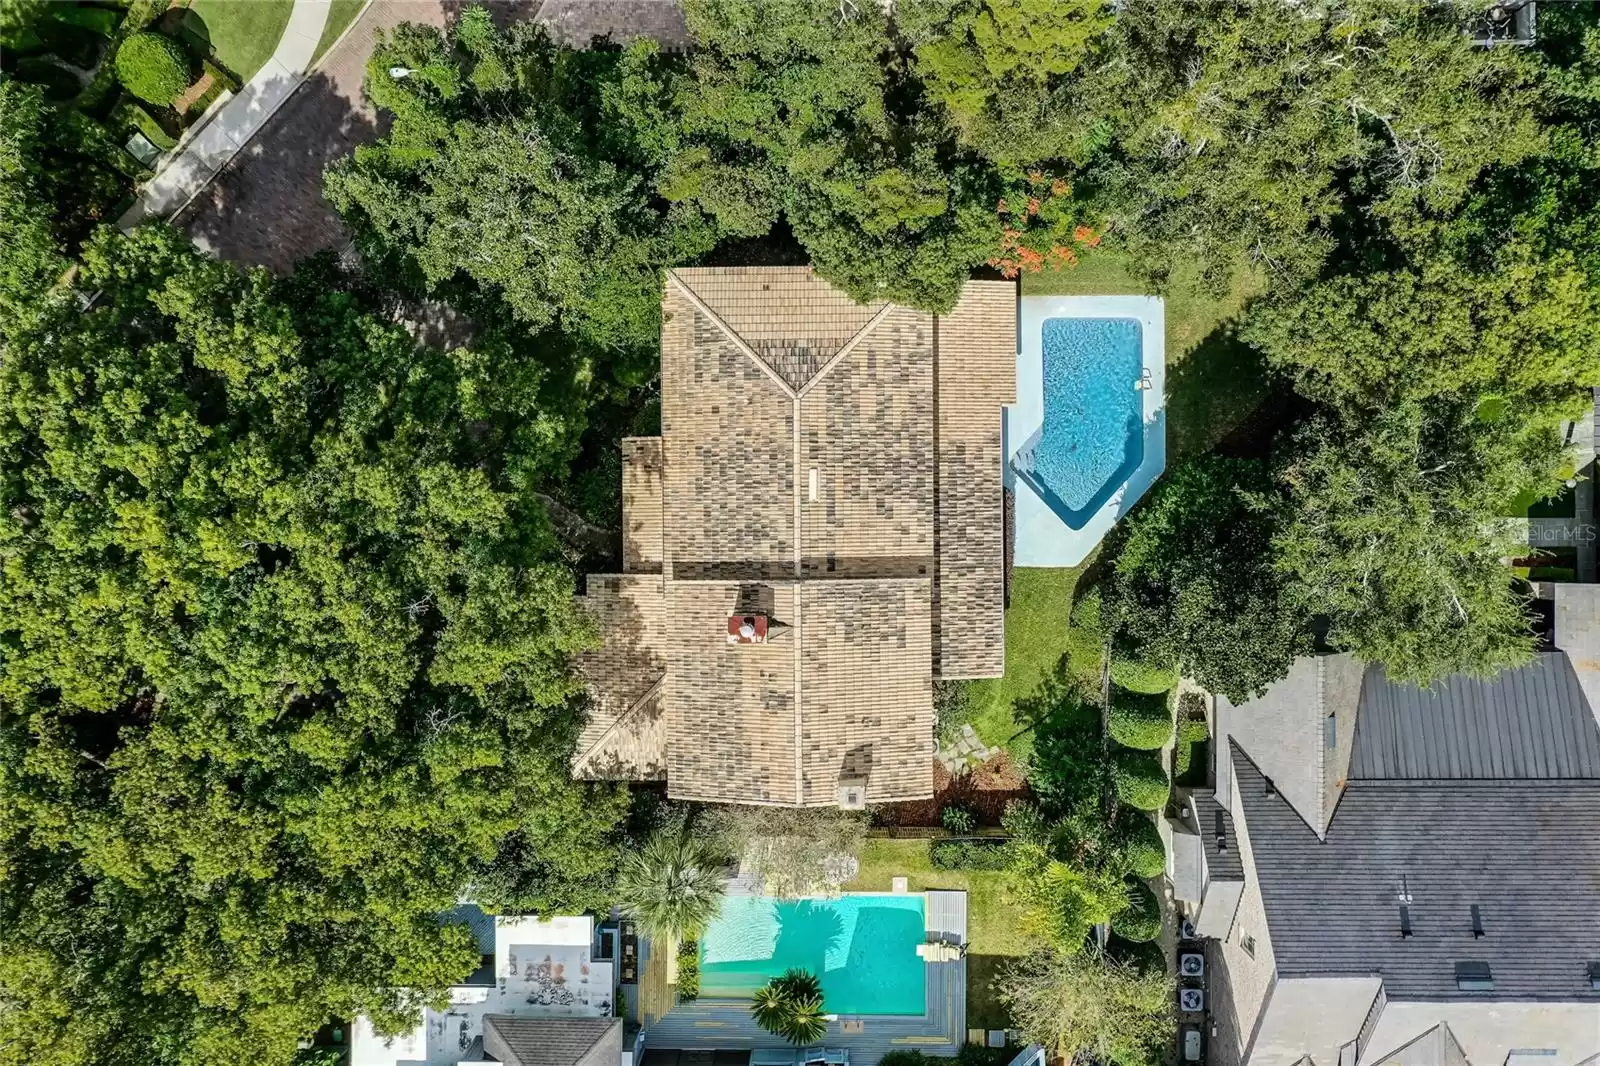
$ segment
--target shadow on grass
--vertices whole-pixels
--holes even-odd
[[[1259,352],[1237,338],[1235,319],[1218,326],[1177,364],[1168,368],[1167,397],[1169,460],[1175,462],[1207,451],[1256,410],[1272,391],[1276,377]]]
[[[1015,960],[1011,956],[974,954],[967,955],[967,1024],[969,1028],[1004,1029],[1011,1025],[1010,1015],[998,996],[999,981],[1006,967]]]

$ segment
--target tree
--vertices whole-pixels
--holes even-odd
[[[1286,675],[1295,656],[1309,649],[1309,620],[1273,561],[1273,539],[1279,514],[1268,473],[1258,462],[1206,456],[1173,468],[1124,524],[1114,555],[1112,589],[1121,644],[1133,646],[1139,656],[1177,664],[1207,689],[1244,701]]]
[[[42,186],[41,143],[44,118],[42,94],[37,88],[17,83],[0,73],[0,247],[5,249],[0,258],[0,342],[9,332],[8,323],[30,313],[43,293],[66,267],[51,228],[51,209]]]
[[[477,965],[470,937],[437,921],[513,837],[538,862],[593,876],[552,881],[550,907],[583,909],[604,904],[626,798],[619,788],[572,783],[567,765],[580,721],[567,655],[592,639],[549,524],[525,486],[564,471],[569,421],[547,404],[540,364],[492,338],[449,353],[421,347],[325,263],[286,283],[208,260],[166,226],[99,234],[85,249],[82,285],[100,296],[90,311],[63,300],[8,337],[0,380],[0,704],[0,1044],[12,1058],[57,1066],[289,1062],[298,1040],[332,1018],[365,1013],[390,1032]]]
[[[757,990],[753,997],[751,1009],[752,1017],[761,1028],[796,1045],[812,1044],[822,1039],[827,1031],[828,1020],[824,1013],[821,985],[816,976],[802,969],[790,969]]]
[[[1398,406],[1357,425],[1320,415],[1300,431],[1281,476],[1289,498],[1287,519],[1274,537],[1273,554],[1307,610],[1330,619],[1329,639],[1365,660],[1383,663],[1392,679],[1425,684],[1456,672],[1484,676],[1529,661],[1535,645],[1524,594],[1515,590],[1504,557],[1517,551],[1501,517],[1523,489],[1547,496],[1559,488],[1561,450],[1555,423],[1512,407],[1481,408],[1475,404],[1436,401]]]
[[[859,870],[859,854],[865,841],[866,819],[858,814],[827,808],[797,808],[732,806],[710,811],[707,831],[714,835],[722,852],[739,858],[742,867],[760,878],[765,895],[786,899],[834,893]]]
[[[1096,954],[1053,951],[1030,954],[1016,961],[1002,975],[997,994],[1029,1039],[1043,1045],[1051,1057],[1069,1062],[1090,1060],[1125,1066],[1142,1066],[1159,1060],[1172,1040],[1174,987],[1170,978],[1160,969],[1144,972]]]
[[[675,116],[661,110],[676,91],[678,59],[661,55],[651,42],[579,52],[552,44],[542,27],[529,21],[500,33],[482,8],[472,7],[448,32],[404,23],[380,43],[368,64],[366,92],[395,118],[389,136],[329,168],[325,194],[345,218],[369,261],[388,263],[424,291],[467,301],[493,298],[530,331],[556,326],[604,356],[604,368],[625,386],[648,380],[656,368],[662,269],[708,252],[716,236],[697,210],[666,206],[653,195],[654,173]],[[413,72],[402,79],[389,74],[395,67]]]
[[[115,67],[118,78],[133,95],[161,107],[169,106],[190,85],[188,59],[179,44],[171,38],[152,32],[139,32],[127,37],[116,50]]]
[[[1104,110],[1082,116],[1085,124],[1104,123],[1114,130],[1115,147],[1092,158],[1085,176],[1111,226],[1155,273],[1192,260],[1220,283],[1243,259],[1263,265],[1280,288],[1291,289],[1315,276],[1335,246],[1335,221],[1351,207],[1381,217],[1455,210],[1484,170],[1516,163],[1540,151],[1545,141],[1535,115],[1538,61],[1520,50],[1473,48],[1452,5],[1382,0],[1337,0],[1312,9],[1282,1],[1217,0],[1182,4],[1137,0],[1120,6],[1102,59],[1084,71],[1079,97]]]
[[[619,867],[616,893],[619,905],[648,936],[670,942],[698,937],[718,911],[725,889],[720,858],[708,841],[669,830],[652,835],[641,850],[625,854]]]

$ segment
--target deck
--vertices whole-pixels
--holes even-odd
[[[902,1015],[840,1016],[830,1022],[826,1036],[817,1044],[850,1051],[852,1066],[874,1066],[889,1051],[913,1049],[931,1055],[955,1055],[965,1038],[967,962],[964,958],[954,962],[926,964],[926,1013],[920,1016]],[[707,1051],[745,1051],[786,1046],[780,1040],[756,1026],[744,1001],[703,1000],[676,1006],[643,1032],[643,1048]],[[926,891],[926,929],[929,940],[963,944],[967,941],[967,903],[965,891]],[[861,1022],[862,1032],[844,1032],[845,1023]]]

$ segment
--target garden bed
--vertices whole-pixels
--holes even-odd
[[[965,806],[975,814],[981,826],[998,826],[1007,803],[1030,796],[1024,773],[1009,753],[1002,751],[984,764],[969,772],[954,777],[939,761],[934,760],[934,795],[929,800],[883,804],[874,809],[874,822],[884,827],[941,827],[940,812],[949,805]]]

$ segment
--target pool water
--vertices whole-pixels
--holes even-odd
[[[845,895],[838,898],[782,901],[762,896],[728,896],[700,939],[700,998],[748,998],[769,979],[797,966],[820,977],[827,1013],[859,1015],[922,1015],[926,1013],[925,964],[914,952],[925,939],[925,903],[923,895]]]
[[[1071,528],[1080,529],[1138,467],[1143,457],[1142,394],[1135,384],[1144,372],[1141,322],[1131,318],[1049,318],[1042,323],[1043,393],[1043,425],[1015,455],[1014,468]]]

